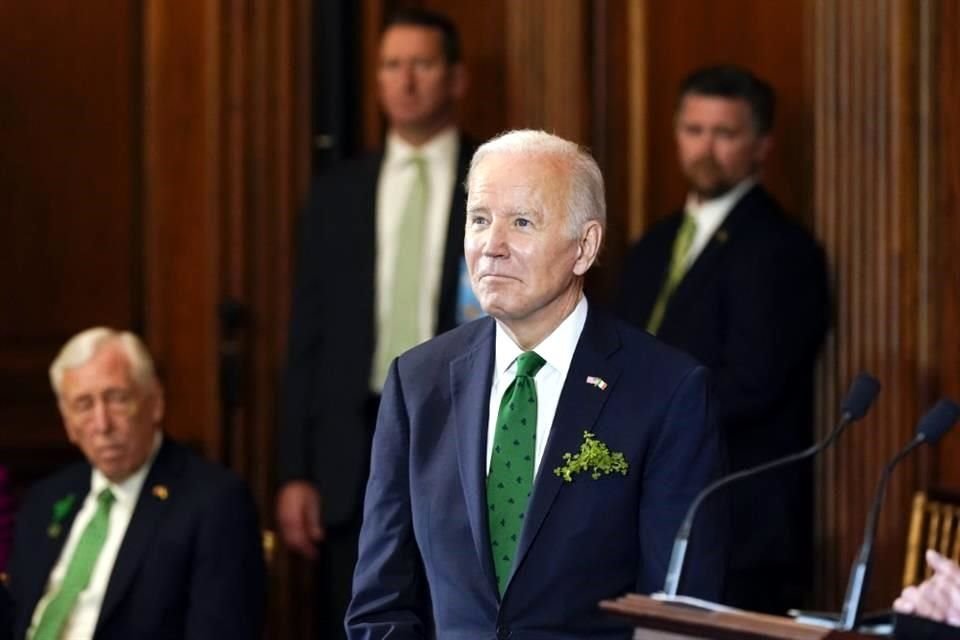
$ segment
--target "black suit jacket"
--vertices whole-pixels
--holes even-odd
[[[678,285],[666,308],[658,338],[693,355],[712,370],[718,419],[728,445],[731,470],[743,469],[808,446],[812,440],[812,377],[816,354],[828,327],[829,301],[824,252],[807,232],[784,216],[779,205],[763,187],[757,185],[741,198]],[[732,488],[734,568],[789,565],[808,561],[811,525],[810,474],[793,468],[741,482]],[[626,319],[644,328],[663,282],[683,213],[678,211],[657,225],[632,249],[627,259],[619,308]]]
[[[372,428],[369,381],[375,348],[376,242],[376,195],[382,152],[357,158],[316,179],[301,222],[299,259],[292,307],[284,397],[284,416],[281,428],[279,473],[281,482],[300,478],[314,482],[323,494],[324,519],[331,526],[355,520],[360,514],[362,493],[367,474]],[[461,135],[455,188],[452,199],[437,313],[437,334],[455,326],[458,277],[463,254],[466,196],[463,183],[475,145]]]
[[[239,478],[166,438],[147,476],[110,577],[94,636],[96,640],[162,639],[259,638],[262,626],[265,591],[265,571],[255,507],[247,487]],[[15,639],[23,638],[76,515],[90,488],[91,466],[80,462],[39,483],[28,495],[18,515],[10,572],[10,589],[15,605]],[[71,494],[75,496],[72,509],[63,522],[58,535],[50,536],[53,504]],[[160,492],[157,487],[166,487],[166,497]]]

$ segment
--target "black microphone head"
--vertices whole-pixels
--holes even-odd
[[[942,398],[919,420],[917,431],[918,437],[922,437],[924,441],[931,444],[935,443],[950,430],[960,416],[960,406],[948,399]]]
[[[859,420],[864,417],[880,391],[881,386],[877,379],[865,372],[861,372],[854,380],[841,405],[841,415],[851,421]]]

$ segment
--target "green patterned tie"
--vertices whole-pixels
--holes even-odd
[[[671,261],[667,275],[659,293],[646,327],[648,332],[655,335],[659,329],[669,300],[677,286],[682,279],[687,267],[687,255],[694,239],[696,228],[696,222],[691,214],[686,213],[674,241]]]
[[[533,484],[537,415],[537,398],[534,376],[546,362],[537,353],[530,351],[518,356],[516,377],[506,390],[502,398],[497,418],[496,431],[487,484],[488,519],[492,553],[499,589],[502,596],[512,568],[525,511]]]
[[[395,238],[396,252],[392,270],[393,285],[388,297],[389,311],[382,334],[378,337],[383,346],[377,349],[376,378],[380,386],[385,381],[392,359],[419,343],[421,334],[420,309],[420,300],[423,289],[422,272],[426,233],[425,222],[429,191],[429,179],[427,161],[421,156],[417,155],[410,158],[415,174]]]
[[[31,640],[58,640],[81,592],[87,587],[98,557],[106,539],[109,527],[109,513],[115,498],[108,488],[99,493],[97,510],[83,531],[72,555],[59,590],[46,606]]]

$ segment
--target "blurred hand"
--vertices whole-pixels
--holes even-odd
[[[281,536],[286,546],[308,559],[315,559],[317,554],[317,544],[325,539],[325,531],[322,525],[322,498],[317,489],[310,483],[303,481],[291,481],[282,487],[277,498],[276,517]]]
[[[926,553],[927,564],[934,571],[934,575],[919,585],[905,588],[894,604],[894,609],[899,612],[920,616],[960,627],[960,565],[929,549]]]

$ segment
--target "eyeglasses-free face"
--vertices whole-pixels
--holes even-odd
[[[145,462],[151,451],[155,434],[163,415],[163,399],[161,387],[155,382],[144,385],[135,380],[128,358],[118,342],[104,345],[86,364],[66,370],[61,383],[59,404],[68,438],[82,450],[88,461],[112,481],[120,482],[137,471]]]

